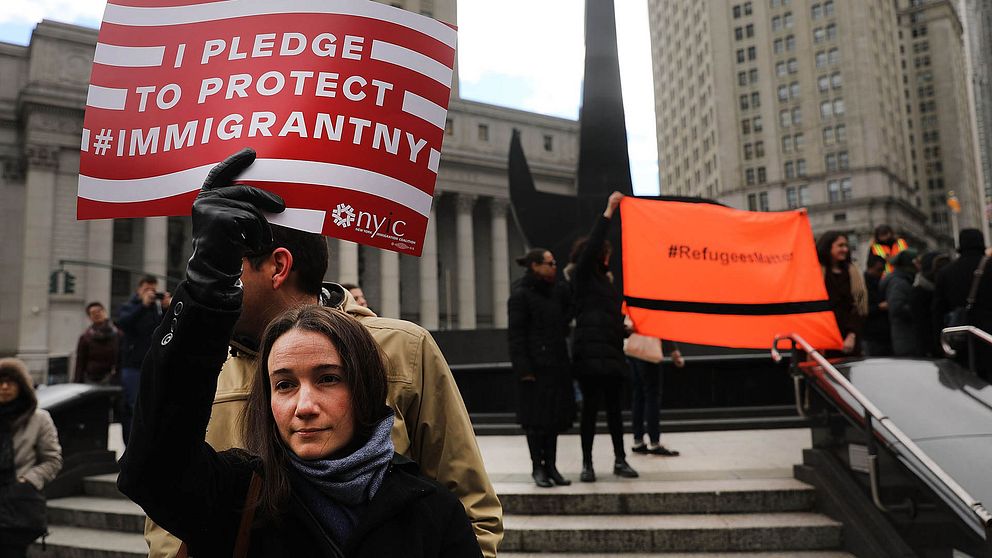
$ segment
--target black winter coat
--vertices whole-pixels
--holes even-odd
[[[117,324],[119,328],[124,334],[120,351],[121,351],[121,368],[141,368],[143,360],[150,347],[151,337],[162,318],[163,314],[161,306],[157,300],[150,306],[144,306],[137,295],[133,295],[131,299],[120,309]]]
[[[167,318],[153,335],[150,353],[144,364],[131,438],[120,464],[119,489],[144,509],[151,519],[187,543],[191,555],[200,557],[231,556],[252,472],[265,476],[257,459],[240,449],[216,453],[204,440],[219,371],[227,355],[227,343],[239,312],[210,309],[196,303],[180,285]],[[248,557],[264,557],[481,557],[481,551],[460,501],[435,482],[418,475],[416,465],[396,455],[379,491],[362,513],[351,539],[342,547],[327,535],[295,493],[286,512],[273,520],[257,517],[251,531]]]
[[[514,371],[518,377],[533,376],[535,381],[518,381],[519,397],[517,415],[519,423],[524,427],[534,427],[561,433],[571,427],[574,419],[575,407],[567,345],[567,340],[570,317],[570,291],[567,284],[546,282],[529,272],[514,284],[508,303],[508,332],[510,356]]]
[[[959,258],[939,271],[936,278],[933,299],[933,319],[937,331],[946,326],[945,321],[947,314],[956,308],[965,306],[977,267],[983,255],[983,251],[979,249],[964,250]],[[977,292],[975,304],[969,318],[970,324],[992,333],[992,261],[985,269]],[[982,342],[975,340],[977,364],[977,372],[987,380],[992,382],[992,349]],[[967,365],[967,351],[960,351],[957,358],[960,363]]]
[[[577,377],[611,377],[619,380],[627,375],[627,366],[623,349],[623,340],[625,336],[623,316],[621,312],[621,294],[608,276],[606,267],[599,258],[611,220],[601,216],[595,224],[584,249],[575,263],[571,276],[575,317],[576,322],[573,337],[573,371]]]

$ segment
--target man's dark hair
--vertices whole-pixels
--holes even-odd
[[[148,274],[141,277],[138,282],[139,287],[145,284],[158,284],[159,280],[156,276]]]
[[[104,308],[104,306],[102,303],[94,301],[87,304],[85,308],[85,312],[88,314],[91,308],[96,307]]]
[[[894,236],[894,231],[890,225],[886,224],[881,224],[876,227],[874,231],[874,235],[875,239],[877,239],[886,234],[893,234]]]
[[[550,251],[544,248],[537,247],[530,250],[522,256],[515,259],[515,262],[520,266],[529,269],[531,264],[540,264],[544,262],[544,254]]]
[[[351,283],[342,283],[340,286],[346,290],[350,291],[354,289],[358,289],[360,288],[357,284]]]
[[[583,236],[575,240],[572,246],[569,259],[570,263],[577,263],[580,257],[586,248],[589,239],[588,236]],[[612,252],[612,245],[609,240],[604,240],[601,248],[599,254],[596,255],[596,259],[601,261],[608,252]]]
[[[320,296],[322,282],[328,266],[328,252],[326,242],[323,236],[277,225],[271,225],[273,242],[268,250],[246,256],[253,269],[257,270],[276,248],[281,247],[286,249],[293,255],[293,265],[291,271],[295,271],[297,275],[297,287],[303,292],[309,295]]]

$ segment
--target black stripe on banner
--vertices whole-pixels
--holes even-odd
[[[624,297],[628,306],[647,309],[674,312],[726,315],[780,315],[814,313],[832,310],[829,300],[777,303],[746,304],[730,303],[709,303],[677,301]]]

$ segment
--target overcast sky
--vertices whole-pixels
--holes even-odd
[[[458,0],[459,28],[458,55],[462,97],[503,106],[574,119],[578,117],[583,69],[583,0]],[[658,188],[652,81],[646,0],[619,0],[616,5],[621,68],[630,154],[635,194],[655,194]],[[0,41],[27,44],[34,25],[43,18],[98,27],[106,3],[102,0],[0,0]]]

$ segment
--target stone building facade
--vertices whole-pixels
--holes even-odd
[[[661,190],[665,194],[705,196],[738,208],[765,211],[807,207],[815,234],[834,228],[849,232],[853,244],[866,245],[876,224],[887,223],[919,245],[951,245],[945,201],[946,191],[954,189],[962,203],[961,226],[980,226],[982,214],[967,99],[961,22],[950,1],[892,0],[726,0],[707,2],[688,0],[649,0]],[[929,41],[917,36],[930,30]]]
[[[3,230],[0,252],[8,279],[0,284],[0,355],[16,355],[26,361],[40,380],[50,368],[71,366],[77,338],[87,323],[83,308],[88,301],[108,302],[114,310],[131,295],[141,274],[150,273],[163,277],[170,289],[181,279],[190,251],[189,217],[77,221],[75,216],[79,152],[87,87],[97,36],[97,30],[45,20],[36,26],[28,46],[0,43],[0,218]],[[508,205],[507,157],[512,129],[520,129],[538,188],[563,193],[574,192],[578,127],[576,122],[459,99],[454,84],[434,203],[423,258],[415,258],[328,238],[331,260],[327,279],[362,284],[374,309],[381,315],[413,320],[430,329],[505,327],[510,279],[519,274],[510,263],[525,248],[514,222]],[[413,0],[389,3],[452,22],[456,21],[455,0]]]

